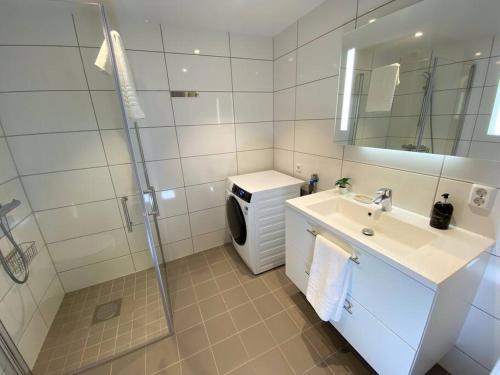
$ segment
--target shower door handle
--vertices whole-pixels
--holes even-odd
[[[128,197],[124,196],[126,197],[121,197],[121,202],[125,220],[128,232],[132,232],[133,230],[132,224],[133,224],[131,220],[127,202],[128,201]]]
[[[145,193],[150,195],[151,199],[151,207],[152,209],[148,214],[152,216],[158,216],[160,215],[159,210],[157,199],[154,187],[150,186],[149,189],[144,191]]]

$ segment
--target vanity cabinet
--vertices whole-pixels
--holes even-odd
[[[439,290],[433,290],[370,253],[353,245],[348,241],[342,239],[320,223],[294,209],[286,207],[286,274],[302,293],[306,293],[315,240],[314,233],[318,233],[352,253],[352,271],[348,294],[340,321],[331,323],[379,374],[424,374],[453,344],[463,321],[462,306],[454,306],[452,301],[447,305],[447,293],[443,293],[438,299]]]

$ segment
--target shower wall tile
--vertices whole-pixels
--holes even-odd
[[[274,90],[280,90],[294,86],[296,82],[296,74],[297,54],[295,50],[293,52],[281,57],[274,61]]]
[[[229,57],[229,36],[227,32],[188,29],[165,25],[162,25],[164,45],[166,52],[220,56]],[[200,52],[195,53],[196,49]]]
[[[167,76],[163,53],[155,52],[127,51],[127,55],[132,73],[135,80],[135,85],[137,90],[169,90],[169,82]]]
[[[31,214],[28,216],[13,228],[11,227],[13,236],[19,243],[28,242],[35,242],[35,246],[41,251],[45,247],[45,243],[41,233],[36,222],[33,214]],[[0,248],[5,250],[5,251],[13,249],[12,245],[5,236],[0,241]],[[26,201],[22,203],[26,205]],[[10,220],[9,222],[11,225],[12,223]]]
[[[107,201],[97,202],[39,212],[35,214],[45,239],[49,243],[91,234],[122,227],[122,223],[116,200],[112,199]]]
[[[6,93],[0,94],[0,115],[3,127],[7,136],[67,131],[90,130],[96,130],[97,126],[93,111],[89,93],[87,92],[47,92],[28,92]]]
[[[236,125],[236,144],[238,152],[239,151],[273,148],[273,122],[261,122],[259,123],[242,123]]]
[[[173,90],[224,91],[231,91],[231,70],[229,58],[206,56],[190,55],[172,54],[166,53],[166,58],[170,82]]]
[[[224,229],[216,231],[196,236],[193,237],[193,241],[194,253],[199,252],[213,248],[217,246],[220,246],[227,242],[227,231]]]
[[[180,187],[184,185],[183,174],[180,159],[172,159],[170,160],[154,161],[146,163],[151,183],[157,190],[166,190],[171,188]]]
[[[285,89],[285,90],[274,92],[274,121],[295,120],[295,97],[296,87]]]
[[[234,101],[235,121],[236,123],[247,122],[253,122],[272,121],[273,117],[273,93],[233,93]]]
[[[186,213],[186,215],[182,215],[163,219],[159,220],[160,233],[162,240],[162,242],[166,244],[186,239],[191,237],[191,231],[190,226],[189,217]]]
[[[283,31],[277,35],[274,39],[274,59],[277,59],[287,53],[297,48],[297,30],[298,22],[294,22]]]
[[[145,119],[138,120],[138,125],[141,126],[152,127],[167,126],[171,126],[175,125],[171,102],[170,101],[170,92],[166,91],[138,91],[138,97],[139,101],[145,114]]]
[[[189,212],[198,211],[224,205],[226,192],[225,181],[217,181],[219,182],[214,182],[186,187],[187,204],[189,208]]]
[[[296,103],[296,119],[318,119],[335,118],[336,108],[332,103],[337,96],[338,77],[332,77],[299,86],[297,86]]]
[[[39,304],[42,299],[52,280],[56,273],[47,249],[44,246],[37,255],[30,265],[30,274],[27,282],[36,303]]]
[[[52,281],[42,299],[39,304],[39,309],[46,324],[50,327],[54,319],[65,293],[58,276],[55,276]]]
[[[13,340],[18,343],[30,321],[33,314],[36,310],[37,306],[33,298],[28,285],[24,284],[17,287],[12,287],[2,300],[0,307],[0,319],[5,326]]]
[[[232,58],[231,63],[233,86],[234,91],[246,91],[269,92],[273,92],[273,65],[272,61],[253,60],[247,59]]]
[[[177,142],[176,129],[173,127],[163,127],[159,128],[143,128],[139,130],[143,147],[145,160],[147,161],[178,158],[179,156],[179,151]]]
[[[49,328],[44,321],[42,316],[38,310],[36,310],[33,315],[25,331],[18,344],[18,348],[29,367],[33,367],[39,352],[43,344]]]
[[[80,50],[86,77],[90,90],[107,90],[114,91],[114,85],[112,77],[95,66],[94,63],[97,57],[100,48],[93,48],[82,47]]]
[[[184,179],[186,186],[224,180],[228,177],[237,174],[236,154],[232,153],[223,154],[185,158],[182,159],[182,164]]]
[[[105,130],[100,132],[104,149],[106,156],[107,161],[110,165],[131,163],[131,160],[127,145],[126,134],[124,130]]]
[[[129,253],[125,231],[121,228],[105,232],[53,243],[48,245],[49,250],[51,257],[58,272],[65,271],[74,268],[76,268],[114,258],[120,257]]]
[[[234,122],[233,107],[233,101],[232,94],[228,92],[200,92],[198,98],[172,98],[172,103],[176,125],[192,125],[215,124],[230,123]]]
[[[14,199],[21,201],[21,205],[7,215],[7,218],[10,226],[13,228],[24,219],[31,213],[31,209],[28,202],[27,197],[26,197],[19,178],[14,179],[0,185],[0,202],[10,202]]]
[[[238,167],[238,174],[252,173],[260,171],[273,169],[273,148],[268,148],[270,149],[255,150],[239,152],[237,153]]]
[[[193,212],[189,214],[190,218],[191,227],[192,235],[195,236],[212,232],[223,229],[225,228],[226,220],[225,210],[225,206],[221,206],[201,211]]]
[[[64,90],[86,90],[86,85],[85,78],[78,49],[74,47],[24,46],[0,46],[0,91]]]
[[[4,138],[0,138],[0,184],[1,184],[16,177],[17,176],[17,172],[13,161],[6,141]]]
[[[50,172],[82,168],[97,167],[106,165],[106,161],[98,131],[93,131],[85,132],[44,134],[42,135],[33,135],[10,137],[8,141],[11,147],[14,159],[21,175]]]
[[[172,243],[164,245],[164,257],[166,261],[170,261],[187,256],[193,253],[193,242],[191,238],[182,240]]]
[[[273,43],[271,38],[259,36],[255,36],[236,33],[230,33],[230,42],[231,56],[233,57],[257,59],[272,60],[273,58]]]
[[[187,208],[186,193],[184,188],[177,189],[165,190],[156,192],[158,206],[160,214],[160,218],[175,216],[187,213]]]
[[[113,19],[111,23],[113,28],[119,32],[121,36],[126,49],[129,50],[134,50],[155,51],[162,52],[163,49],[160,26],[154,22],[145,22],[139,18],[137,19],[128,19],[122,22],[120,19]]]
[[[118,97],[115,91],[91,91],[92,102],[99,129],[123,129],[123,122],[119,104]]]
[[[114,198],[114,193],[111,178],[107,167],[101,167],[95,168],[26,176],[22,178],[23,183],[30,200],[33,210],[38,211],[59,207],[107,199]]]
[[[190,126],[177,127],[179,145],[181,157],[187,157],[201,155],[216,154],[233,152],[236,150],[235,141],[235,128],[233,124],[227,124],[223,125],[212,125]]]
[[[123,164],[121,165],[115,165],[109,167],[109,171],[111,175],[116,196],[120,197],[125,196],[138,194],[138,189],[133,171],[133,164]],[[144,183],[144,178],[142,173],[140,173],[140,178]]]

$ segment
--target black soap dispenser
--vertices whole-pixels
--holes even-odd
[[[430,223],[431,226],[438,229],[448,229],[452,217],[453,211],[453,205],[448,202],[449,193],[442,194],[443,200],[435,203],[433,209],[431,218]]]

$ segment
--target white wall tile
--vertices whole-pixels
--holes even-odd
[[[338,77],[333,77],[302,85],[297,87],[296,108],[296,119],[318,119],[335,118],[337,90],[338,88]]]
[[[344,161],[342,176],[352,178],[353,191],[370,196],[374,195],[377,189],[381,187],[390,187],[393,191],[393,201],[395,206],[427,216],[429,215],[434,201],[434,192],[437,186],[438,178],[431,176],[375,166]],[[416,185],[420,189],[415,189]],[[411,190],[412,194],[408,194]]]
[[[193,253],[193,244],[191,238],[187,239],[168,244],[164,248],[164,258],[168,261],[170,261],[187,256]]]
[[[139,188],[136,182],[133,172],[132,168],[132,164],[124,164],[122,165],[118,165],[110,166],[109,169],[113,183],[116,194],[118,197],[138,194]],[[145,186],[144,176],[141,170],[141,166],[139,164],[140,173],[140,177],[143,182],[143,186]]]
[[[147,250],[149,249],[149,246],[144,224],[133,225],[133,231],[129,233],[127,229],[126,234],[130,250],[132,253]],[[156,247],[159,243],[155,229],[153,232]]]
[[[0,20],[0,45],[57,45],[76,46],[77,44],[71,15],[70,8],[64,4],[56,3],[18,2],[10,1],[6,1],[1,3]]]
[[[500,271],[500,257],[492,255],[490,255],[488,265],[485,271],[473,302],[473,305],[486,312],[497,319],[500,319],[500,277],[499,279]]]
[[[500,187],[500,162],[494,161],[450,156],[446,156],[445,159],[442,174],[445,177],[464,181],[481,183],[486,185]]]
[[[172,102],[174,110],[175,119],[177,125],[192,125],[213,124],[230,123],[234,121],[233,110],[233,99],[231,93],[209,92],[200,92],[198,98],[172,98]]]
[[[17,46],[0,46],[0,91],[57,90],[85,90],[87,86],[78,49],[74,47],[59,47]]]
[[[60,273],[60,277],[65,290],[68,292],[80,289],[130,274],[134,272],[133,262],[130,255],[113,259],[78,268]]]
[[[273,92],[273,64],[271,61],[255,60],[232,58],[231,63],[233,86],[233,91],[256,91]]]
[[[355,18],[357,4],[351,1],[337,0],[327,0],[299,20],[298,33],[298,45],[300,46],[323,34],[336,28],[350,21]]]
[[[186,187],[186,193],[189,210],[190,212],[202,210],[218,206],[221,206],[225,204],[225,195],[226,191],[225,186],[225,181],[218,181],[205,184],[197,185]]]
[[[95,120],[91,101],[88,92],[19,92],[17,93],[8,93],[0,94],[0,109],[2,124],[5,131],[6,135],[16,135],[64,131],[87,130],[94,130],[98,128]]]
[[[295,120],[295,92],[296,88],[292,87],[281,91],[274,92],[274,121]]]
[[[294,146],[294,138],[295,128],[294,130],[295,125],[294,121],[278,121],[274,123],[274,147],[282,149],[293,150]]]
[[[138,120],[138,125],[141,126],[153,127],[160,126],[174,126],[174,120],[170,98],[170,92],[166,91],[139,91],[138,94],[139,101],[145,114],[145,119]]]
[[[186,194],[184,188],[165,190],[156,192],[158,206],[161,218],[175,216],[187,213],[187,207]]]
[[[339,29],[327,34],[315,40],[310,43],[299,48],[297,58],[297,84],[309,82],[334,75],[339,75],[342,50],[342,37],[343,31]]]
[[[294,86],[296,82],[296,73],[297,55],[296,50],[290,53],[281,57],[274,61],[274,90],[280,90]]]
[[[39,310],[45,322],[49,328],[52,323],[62,301],[65,293],[60,282],[58,277],[56,275],[53,279],[46,292],[39,304]]]
[[[128,254],[129,250],[125,233],[123,228],[113,230],[68,240],[50,244],[48,245],[50,254],[56,268],[59,272],[87,265],[122,256]]]
[[[230,124],[226,124],[224,125],[213,125],[187,126],[177,127],[178,139],[181,157],[187,157],[192,156],[213,154],[233,152],[236,150],[235,139],[235,132],[234,125]]]
[[[236,125],[236,143],[238,151],[242,151],[260,149],[269,148],[273,147],[273,122],[263,122],[261,123],[244,123]]]
[[[168,90],[169,86],[163,53],[151,52],[127,51],[127,55],[132,73],[134,77],[137,90]]]
[[[17,172],[14,163],[10,154],[6,140],[4,138],[0,138],[0,184],[13,178],[17,176]]]
[[[0,185],[0,202],[9,202],[15,199],[21,201],[21,205],[7,215],[7,219],[9,224],[12,228],[15,226],[25,218],[31,213],[31,209],[29,205],[20,181],[18,178],[17,178],[5,183]]]
[[[170,243],[179,241],[185,239],[189,238],[191,235],[189,217],[188,215],[181,215],[173,217],[166,218],[159,220],[159,224],[162,241],[164,243]]]
[[[173,90],[188,90],[211,91],[231,91],[231,73],[230,62],[229,58],[219,57],[191,55],[169,54],[167,52],[166,56],[169,78]]]
[[[29,242],[33,241],[38,250],[42,251],[45,246],[44,240],[39,230],[33,214],[31,214],[24,219],[12,229],[13,238],[14,237],[18,243]],[[0,243],[3,249],[11,249],[12,246],[4,236]],[[27,202],[23,202],[24,205],[27,206]],[[5,241],[5,244],[1,243]],[[10,225],[12,223],[9,221]]]
[[[32,207],[35,211],[76,204],[112,198],[114,197],[113,187],[107,167],[70,171],[27,176],[22,178],[24,186],[29,197]]]
[[[124,130],[105,130],[100,132],[106,155],[107,160],[110,165],[119,164],[130,163],[131,159],[128,148],[127,143],[125,132]]]
[[[470,183],[441,178],[439,184],[436,194],[436,200],[444,193],[450,193],[450,201],[454,206],[454,210],[452,219],[452,223],[460,227],[495,239],[500,232],[500,219],[496,214],[500,208],[500,194],[496,193],[496,199],[492,207],[491,212],[482,212],[468,205],[468,200],[472,184]]]
[[[193,237],[193,244],[195,253],[223,245],[225,242],[226,234],[226,230],[224,229],[200,235]]]
[[[236,166],[236,156],[234,153],[224,154],[193,157],[182,159],[182,164],[184,176],[185,184],[190,185],[200,184],[215,181],[225,180],[227,177],[235,175],[237,173]]]
[[[143,147],[145,160],[149,161],[154,160],[178,158],[179,156],[179,152],[177,142],[176,129],[173,127],[162,127],[160,128],[143,128],[139,130]]]
[[[167,160],[148,162],[146,163],[149,174],[151,184],[158,190],[165,190],[177,187],[183,186],[184,184],[182,172],[180,159],[170,159],[172,160]]]
[[[9,138],[9,143],[18,168],[21,175],[65,170],[72,169],[104,166],[106,162],[98,131],[90,131],[88,132],[65,133],[19,136]]]
[[[500,143],[496,142],[480,142],[472,141],[470,145],[468,156],[475,159],[488,159],[498,161],[500,161]]]
[[[490,371],[481,365],[466,354],[454,346],[440,361],[439,364],[449,372],[452,373],[462,373],[465,375],[489,375]]]
[[[28,286],[25,284],[20,286],[11,288],[10,290],[3,299],[0,305],[0,318],[14,341],[18,343],[30,321],[32,316],[36,309],[36,305]]]
[[[75,26],[77,33],[80,46],[95,47],[100,47],[104,39],[104,38],[98,6],[90,6],[87,4],[80,3],[80,4],[73,3],[71,6],[75,22]]]
[[[289,52],[297,48],[297,27],[299,23],[295,22],[289,26],[284,30],[276,36],[274,38],[274,60]]]
[[[231,56],[234,57],[273,60],[273,43],[271,37],[254,36],[235,33],[230,33],[230,44]]]
[[[116,199],[85,204],[39,212],[36,215],[41,230],[45,238],[48,243],[104,231],[118,228],[122,225]]]
[[[23,335],[19,342],[18,347],[24,359],[30,368],[33,368],[39,353],[49,329],[45,323],[40,312],[36,310]]]
[[[273,168],[278,171],[291,175],[293,175],[294,170],[293,159],[293,151],[284,150],[278,149],[274,149],[274,163]]]
[[[99,48],[80,48],[81,53],[86,76],[90,90],[113,90],[115,89],[112,77],[95,66],[94,63],[99,52]]]
[[[295,177],[308,181],[312,174],[317,174],[319,178],[317,187],[322,190],[331,189],[334,187],[335,181],[341,177],[341,171],[342,161],[337,159],[313,155],[304,154],[296,152],[294,156],[295,165],[301,164],[301,169],[300,173],[295,167],[294,174]]]
[[[194,212],[190,213],[190,219],[192,235],[194,236],[211,232],[221,229],[225,228],[226,219],[225,210],[225,206],[218,206],[220,207],[211,208],[206,210]]]
[[[242,122],[253,122],[272,121],[273,117],[273,93],[234,93],[234,100],[235,122],[241,123]]]
[[[465,352],[474,359],[488,369],[492,369],[500,355],[500,342],[499,338],[500,326],[500,320],[492,317],[480,310],[472,306],[464,324],[456,345],[460,349]]]
[[[150,253],[148,250],[143,251],[137,252],[132,254],[133,264],[134,262],[135,272],[137,272],[142,271],[153,267],[153,264]]]
[[[333,120],[313,120],[311,121],[296,121],[295,126],[295,150],[300,152],[332,157],[337,158],[342,158],[342,147],[338,144],[333,143],[333,138],[332,134],[334,122]]]
[[[96,117],[97,119],[99,129],[121,129],[124,127],[119,105],[119,100],[115,91],[91,91],[91,95]]]
[[[444,157],[443,155],[419,153],[407,153],[406,151],[390,150],[362,147],[349,146],[345,147],[344,159],[351,161],[382,166],[414,172],[438,176],[440,175]]]
[[[112,22],[112,27],[119,32],[121,36],[126,49],[153,51],[163,51],[161,35],[160,25],[154,22],[144,22],[141,18],[134,19],[131,17],[122,22],[120,19],[114,18]]]
[[[385,4],[386,3],[390,2],[390,0],[359,0],[358,5],[358,16],[368,12],[376,8]]]
[[[243,174],[256,172],[261,171],[269,170],[273,168],[273,149],[272,148],[268,149],[258,150],[238,152],[237,154],[238,162],[238,174]]]
[[[227,32],[208,30],[201,30],[185,29],[177,27],[165,25],[162,25],[165,51],[181,53],[194,54],[196,50],[200,51],[196,54],[219,56],[229,56],[229,36]]]
[[[56,273],[47,249],[42,248],[29,266],[30,272],[28,282],[27,282],[36,303],[39,303],[42,299],[52,280]]]

